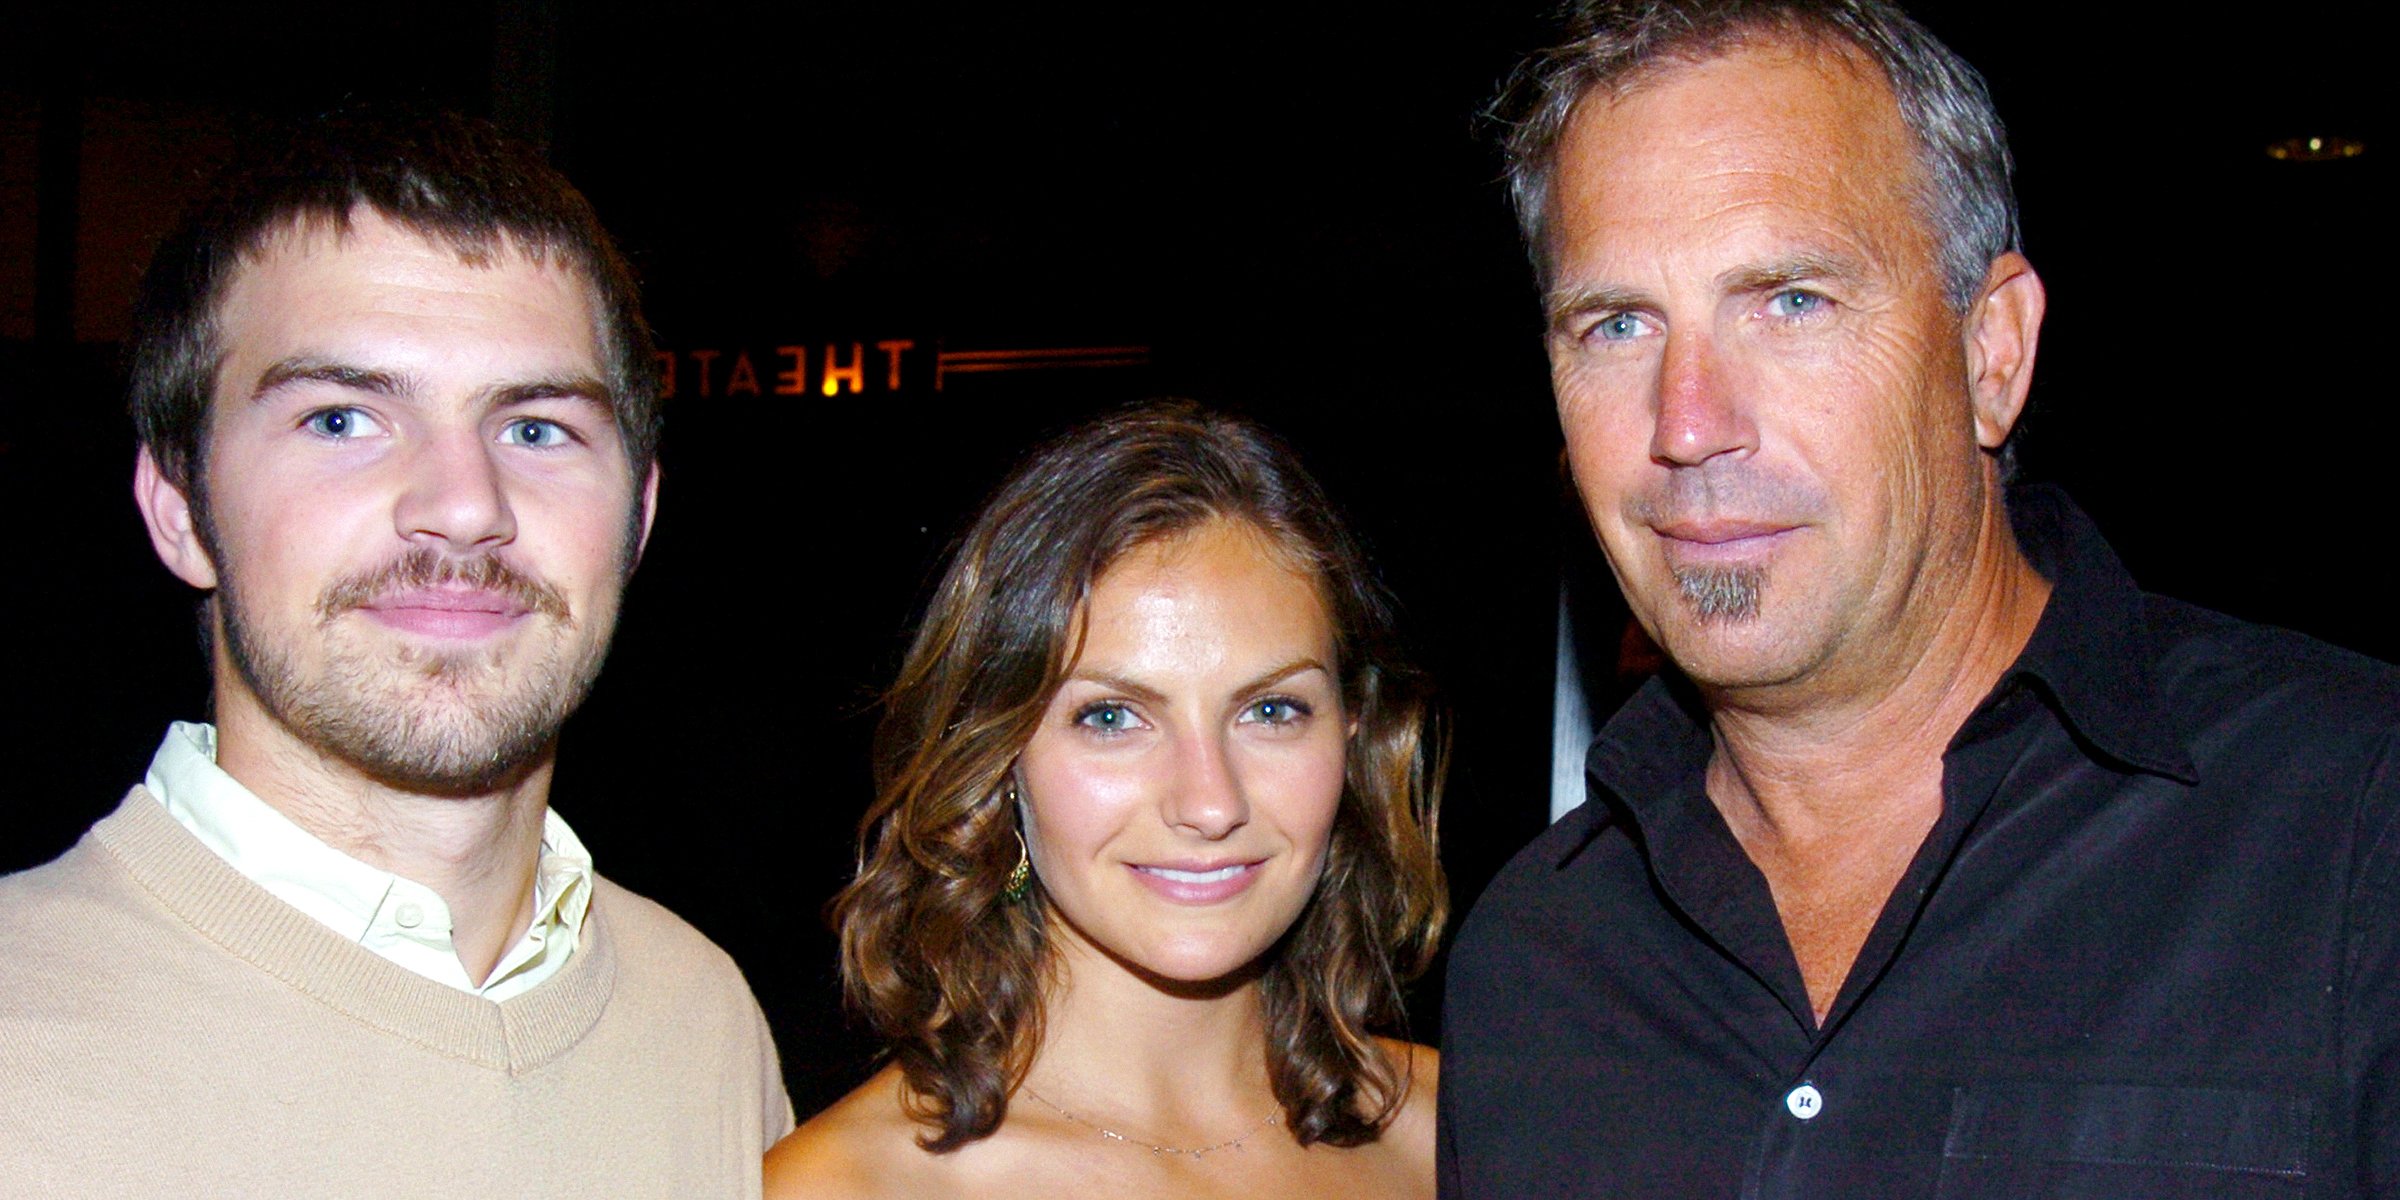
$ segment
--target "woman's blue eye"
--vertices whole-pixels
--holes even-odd
[[[1122,704],[1096,704],[1085,708],[1076,716],[1076,723],[1102,732],[1116,732],[1129,727],[1132,723],[1132,713]]]

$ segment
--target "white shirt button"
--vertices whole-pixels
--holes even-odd
[[[415,929],[422,923],[424,914],[420,906],[413,902],[404,902],[395,908],[394,917],[395,923],[404,929]]]
[[[1804,1121],[1813,1119],[1822,1112],[1823,1096],[1813,1085],[1803,1084],[1786,1095],[1786,1106],[1793,1116]]]

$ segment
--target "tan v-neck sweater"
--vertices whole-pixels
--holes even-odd
[[[793,1124],[772,1043],[741,974],[719,949],[662,907],[599,879],[580,948],[560,973],[529,992],[498,1004],[408,972],[331,932],[235,872],[138,789],[58,861],[0,880],[0,1197],[578,1197],[756,1197],[761,1154]]]

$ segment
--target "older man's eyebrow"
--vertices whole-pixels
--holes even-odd
[[[1809,281],[1843,282],[1855,279],[1862,273],[1862,264],[1845,256],[1810,253],[1801,253],[1734,269],[1719,277],[1721,290],[1726,294],[1737,295],[1774,290]]]
[[[1554,288],[1546,298],[1545,308],[1552,331],[1561,330],[1579,317],[1617,312],[1646,310],[1656,307],[1650,297],[1636,290],[1612,285],[1578,285]]]
[[[278,390],[295,383],[313,382],[381,395],[400,395],[410,390],[410,382],[405,376],[391,372],[328,360],[304,357],[291,357],[274,362],[263,371],[251,391],[250,400],[254,403],[265,399]]]

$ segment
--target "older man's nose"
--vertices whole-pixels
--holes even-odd
[[[1674,332],[1667,335],[1657,386],[1651,456],[1654,461],[1667,466],[1695,466],[1721,454],[1746,452],[1757,449],[1757,431],[1738,388],[1732,385],[1732,372],[1707,335]]]

